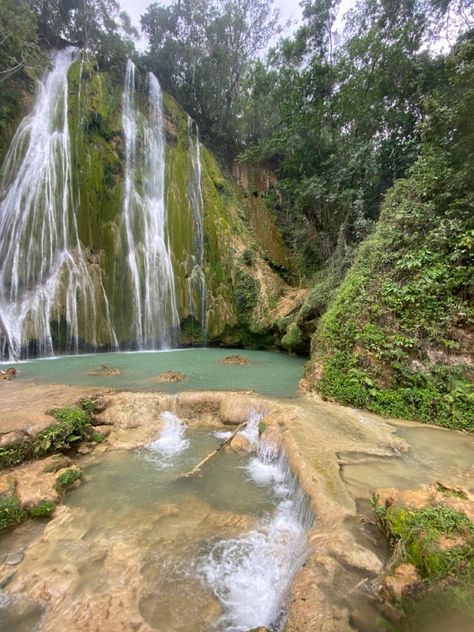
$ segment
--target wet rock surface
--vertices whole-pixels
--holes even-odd
[[[17,369],[13,367],[10,367],[5,370],[0,370],[0,379],[6,380],[10,380],[15,378],[17,375]]]
[[[156,381],[164,383],[172,383],[181,382],[186,380],[186,376],[182,373],[174,371],[165,371],[159,375],[156,379]]]
[[[228,356],[222,361],[224,364],[233,365],[239,365],[244,366],[249,365],[251,364],[250,360],[242,356],[238,355],[230,355],[232,356]]]
[[[407,443],[396,435],[398,425],[375,416],[325,403],[310,397],[294,402],[265,399],[250,393],[183,392],[176,395],[161,393],[133,393],[77,389],[65,387],[47,387],[5,382],[1,384],[2,394],[14,386],[27,403],[29,422],[44,410],[52,407],[49,395],[56,399],[55,405],[67,405],[81,396],[100,402],[94,411],[95,430],[109,436],[86,459],[99,458],[98,452],[120,448],[131,449],[157,439],[162,425],[160,413],[171,410],[191,426],[205,425],[222,429],[222,424],[233,425],[247,419],[250,410],[257,410],[265,416],[265,436],[274,436],[283,442],[293,471],[298,474],[301,487],[311,500],[311,507],[319,519],[309,534],[310,556],[292,584],[287,632],[306,632],[351,630],[353,620],[366,632],[374,631],[375,609],[366,604],[381,602],[374,577],[382,577],[383,551],[367,536],[364,525],[357,525],[358,509],[341,474],[347,462],[371,463],[375,459],[402,459],[407,450]],[[62,560],[59,566],[46,571],[47,581],[41,574],[40,565],[34,570],[29,546],[18,568],[28,567],[32,573],[24,585],[32,600],[45,599],[50,613],[43,629],[55,631],[65,616],[62,631],[77,618],[85,630],[92,629],[88,617],[95,618],[106,629],[120,628],[128,616],[138,630],[152,629],[159,611],[153,605],[153,592],[144,586],[135,590],[133,598],[123,593],[123,587],[116,587],[107,594],[87,593],[87,608],[82,612],[67,597],[80,580],[70,556]],[[448,485],[434,484],[421,491],[403,492],[395,487],[378,490],[383,503],[400,502],[422,507],[424,502],[436,503],[440,496],[453,508],[464,508],[469,516],[470,487],[463,489],[450,480]],[[195,511],[195,506],[183,508],[173,504],[155,515],[164,542],[173,537],[187,520],[185,513]],[[395,564],[386,574],[386,594],[415,593],[419,584],[413,577],[403,577]],[[83,552],[88,550],[87,521],[84,516],[65,537]],[[244,525],[240,517],[228,514],[218,526],[232,534],[251,526],[251,521]],[[104,547],[95,549],[83,559],[81,568],[103,563],[106,543]],[[40,496],[32,497],[33,484],[14,480],[14,488],[19,487],[24,502],[36,502]],[[59,505],[49,526],[61,531],[66,508]],[[134,571],[136,561],[123,563],[130,571],[131,585],[141,585],[140,572]],[[218,615],[218,603],[212,601],[203,607],[207,622]],[[144,559],[148,535],[142,533],[143,542],[129,554]],[[459,541],[450,537],[440,540],[440,546],[447,549],[459,545]],[[5,424],[4,438],[10,432],[26,433],[24,422],[19,428]],[[0,475],[0,489],[12,490],[12,481]],[[206,511],[196,510],[203,521],[201,536],[206,538]],[[43,477],[43,473],[32,469],[24,481]],[[134,526],[147,520],[136,513],[129,517]],[[0,574],[0,582],[11,576],[6,565]],[[7,583],[20,591],[20,584],[9,578]],[[62,599],[71,612],[67,614],[59,604]],[[13,394],[6,404],[15,411]],[[109,559],[114,573],[123,574]],[[0,421],[7,421],[5,414],[0,410]],[[466,473],[466,467],[457,469],[460,475]],[[422,432],[430,433],[430,428],[422,428]],[[31,405],[36,394],[37,406]],[[58,474],[49,474],[54,481]],[[163,603],[164,610],[172,605]],[[122,550],[126,561],[130,557]]]
[[[109,367],[106,365],[102,365],[96,369],[90,370],[87,375],[94,376],[99,376],[97,377],[105,376],[110,377],[119,376],[122,374],[121,370],[115,367]]]

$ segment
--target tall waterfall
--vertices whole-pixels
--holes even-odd
[[[196,123],[188,116],[188,132],[191,160],[191,177],[189,185],[189,200],[191,207],[194,227],[193,252],[191,256],[191,270],[188,279],[189,312],[200,322],[202,334],[206,339],[207,331],[206,281],[204,270],[204,236],[202,212],[203,206],[201,151],[199,135],[199,129]],[[193,126],[195,130],[195,137],[193,137]]]
[[[132,330],[130,334],[132,345],[140,349],[169,346],[176,341],[179,319],[176,303],[174,276],[167,232],[164,190],[165,180],[165,143],[162,92],[158,81],[153,74],[148,73],[148,117],[143,117],[137,108],[136,73],[135,65],[130,59],[127,64],[123,100],[123,124],[125,135],[125,185],[123,210],[124,232],[129,279],[130,308],[133,313]]]
[[[28,355],[28,347],[31,342],[36,353],[43,356],[53,354],[56,342],[69,351],[78,351],[80,337],[86,338],[92,347],[96,346],[97,319],[99,310],[108,314],[108,304],[101,280],[99,269],[91,271],[78,238],[74,196],[71,184],[71,153],[68,120],[68,70],[74,59],[74,49],[70,48],[54,53],[52,68],[41,81],[32,113],[23,120],[14,137],[3,167],[4,174],[0,187],[0,355],[6,355],[7,349],[11,356]],[[116,347],[117,341],[111,322],[108,318],[109,338]]]

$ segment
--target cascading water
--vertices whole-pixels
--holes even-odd
[[[110,209],[113,220],[92,219],[94,205],[88,206],[87,180],[81,179],[81,163],[92,159],[88,144],[92,134],[90,124],[90,91],[81,76],[88,63],[87,57],[82,56],[75,90],[69,96],[68,73],[76,55],[73,47],[54,53],[52,67],[40,83],[33,110],[20,124],[5,160],[0,190],[0,357],[52,356],[57,352],[76,353],[80,350],[119,349],[118,340],[131,349],[155,349],[171,347],[177,342],[180,325],[165,197],[165,130],[161,87],[155,75],[147,74],[147,101],[137,89],[136,68],[130,60],[127,64],[122,102],[122,119],[124,131],[124,160],[123,201],[117,209]],[[189,122],[189,178],[187,203],[192,220],[188,228],[192,247],[186,267],[187,295],[180,305],[198,321],[206,338],[206,281],[204,275],[203,196],[202,192],[201,151],[197,128]],[[99,233],[92,249],[89,230],[95,224]],[[96,91],[102,80],[97,76]],[[119,160],[118,145],[113,148]]]
[[[307,554],[306,532],[312,526],[314,519],[308,500],[291,471],[284,452],[276,450],[272,444],[263,440],[258,442],[257,455],[248,462],[247,469],[249,476],[258,486],[270,486],[278,500],[276,511],[264,518],[256,528],[241,536],[228,539],[217,539],[213,541],[209,552],[198,561],[196,569],[204,584],[211,588],[223,607],[223,612],[211,629],[235,632],[265,626],[275,631],[284,629],[286,608],[290,587],[295,575],[302,565]],[[249,426],[257,427],[261,415],[250,413]]]
[[[188,135],[192,168],[189,186],[189,201],[191,207],[194,227],[193,252],[190,257],[190,272],[188,278],[189,311],[200,324],[202,335],[205,341],[207,334],[206,280],[204,270],[204,236],[202,212],[203,207],[202,178],[201,149],[199,137],[199,127],[188,116]],[[193,126],[195,130],[195,137],[193,137]]]
[[[143,453],[146,459],[155,462],[162,467],[169,467],[172,463],[172,457],[180,453],[190,446],[190,441],[186,437],[186,427],[182,420],[167,410],[160,415],[163,421],[163,427],[159,439],[145,445]]]
[[[4,162],[0,198],[0,354],[15,357],[28,354],[28,346],[32,342],[38,355],[53,355],[56,343],[69,352],[78,352],[80,337],[87,340],[93,349],[96,345],[98,311],[108,314],[108,304],[100,276],[100,270],[90,271],[79,240],[75,211],[75,202],[71,184],[71,144],[68,121],[68,70],[75,57],[75,49],[68,48],[54,54],[52,68],[41,81],[32,113],[24,119],[18,128]],[[118,346],[112,324],[108,318],[109,339],[114,347]]]
[[[130,308],[133,312],[132,330],[130,334],[131,345],[138,349],[167,347],[175,342],[179,325],[179,318],[176,303],[174,277],[166,224],[166,213],[164,197],[165,175],[165,144],[162,94],[159,82],[153,74],[148,74],[148,118],[143,117],[136,106],[136,67],[130,59],[127,64],[123,100],[123,124],[125,135],[125,186],[123,211],[124,237],[129,276],[128,286],[125,290],[130,298]]]

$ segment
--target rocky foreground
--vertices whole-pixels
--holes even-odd
[[[266,438],[282,445],[317,518],[315,526],[309,531],[309,556],[293,585],[286,632],[347,631],[357,628],[369,632],[377,629],[376,618],[397,629],[410,630],[411,617],[419,617],[420,604],[442,593],[451,606],[461,599],[459,585],[472,586],[473,482],[473,466],[466,466],[460,473],[466,486],[439,483],[411,492],[401,492],[395,488],[375,491],[374,513],[363,512],[339,474],[352,457],[385,459],[404,454],[410,447],[398,436],[396,423],[307,397],[294,401],[271,400],[248,393],[185,392],[178,395],[87,390],[62,386],[27,385],[12,381],[2,383],[2,408],[0,412],[0,499],[1,525],[7,529],[35,517],[49,517],[49,523],[28,546],[10,552],[0,568],[0,583],[7,592],[42,601],[47,611],[43,630],[59,630],[75,611],[70,602],[71,587],[81,578],[81,561],[72,559],[66,564],[41,565],[41,551],[64,545],[64,537],[76,538],[70,509],[60,503],[69,488],[82,483],[81,465],[111,450],[131,450],[157,439],[162,425],[160,413],[169,409],[190,425],[220,428],[242,424],[252,410],[262,412]],[[98,620],[105,629],[119,628],[131,616],[136,630],[149,630],[137,606],[140,593],[139,552],[133,549],[120,553],[134,582],[131,590],[118,587],[106,603],[95,597],[88,600],[87,616],[81,616],[81,630],[94,630]],[[109,560],[110,573],[119,572],[116,552],[103,543],[100,555]],[[231,532],[246,527],[229,516],[215,516]],[[237,435],[228,450],[247,450],[251,447]],[[209,616],[217,614],[210,605]]]

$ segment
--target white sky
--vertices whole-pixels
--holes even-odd
[[[280,9],[281,15],[282,23],[286,22],[290,20],[294,23],[292,28],[294,29],[296,24],[301,18],[301,9],[299,5],[299,0],[276,0],[275,5]],[[140,25],[139,17],[145,12],[147,7],[154,0],[119,0],[122,7],[125,9],[132,19],[132,21],[139,29]],[[349,8],[355,4],[355,0],[342,0],[341,5],[340,14],[345,13]],[[160,0],[160,4],[169,4],[171,0]],[[147,42],[143,41],[137,44],[140,48],[145,46]]]

